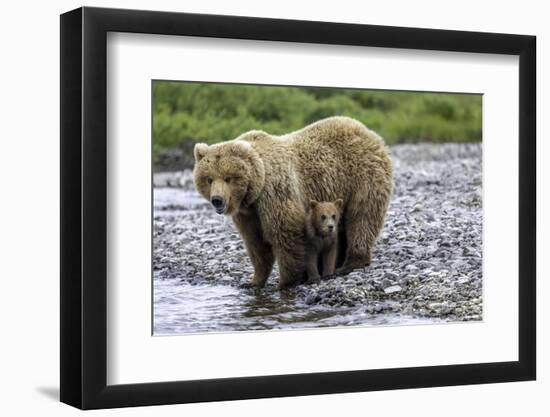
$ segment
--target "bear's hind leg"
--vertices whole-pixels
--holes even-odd
[[[346,237],[347,249],[345,259],[343,265],[336,272],[339,274],[345,274],[354,269],[361,268],[370,265],[372,253],[376,240],[384,224],[384,220],[390,199],[392,186],[391,181],[380,177],[376,183],[366,184],[364,188],[356,190],[346,207],[344,217],[344,228]]]
[[[362,214],[351,219],[348,218],[346,224],[346,236],[347,250],[344,262],[342,266],[336,270],[336,274],[346,274],[350,272],[354,269],[361,268],[370,265],[371,261],[371,254],[376,235],[369,224],[366,214]]]
[[[277,263],[279,271],[279,289],[283,289],[297,284],[302,282],[306,272],[306,266],[304,260],[304,251],[298,251],[301,255],[280,249],[276,254]]]

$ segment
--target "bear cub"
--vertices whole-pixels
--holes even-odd
[[[306,256],[307,282],[314,282],[319,280],[321,276],[334,275],[338,252],[338,226],[343,205],[343,199],[338,199],[333,202],[319,202],[311,199],[307,212],[306,223]],[[321,275],[317,266],[322,265]]]

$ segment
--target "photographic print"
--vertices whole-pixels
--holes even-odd
[[[482,94],[232,84],[152,80],[153,219],[152,224],[153,335],[164,336],[194,333],[304,329],[328,327],[429,324],[483,320],[482,227]]]

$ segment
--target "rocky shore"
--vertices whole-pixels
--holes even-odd
[[[286,291],[297,306],[325,307],[333,310],[360,309],[363,314],[378,315],[390,314],[411,317],[427,317],[448,321],[482,320],[482,144],[418,144],[393,146],[391,150],[394,167],[395,189],[384,228],[377,242],[371,266],[352,272],[346,276],[332,277],[315,284],[305,284]],[[247,290],[238,288],[250,279],[252,268],[238,234],[229,218],[219,216],[194,190],[190,170],[172,173],[155,173],[154,178],[154,279],[189,285],[221,285],[237,288],[246,296],[276,292],[277,272],[276,267],[264,290]]]

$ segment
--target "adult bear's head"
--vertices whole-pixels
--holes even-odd
[[[195,161],[194,174],[195,189],[210,202],[218,214],[234,215],[241,209],[249,206],[257,199],[261,192],[264,184],[265,172],[262,160],[249,142],[241,140],[234,140],[210,146],[203,143],[196,144],[194,150]]]

